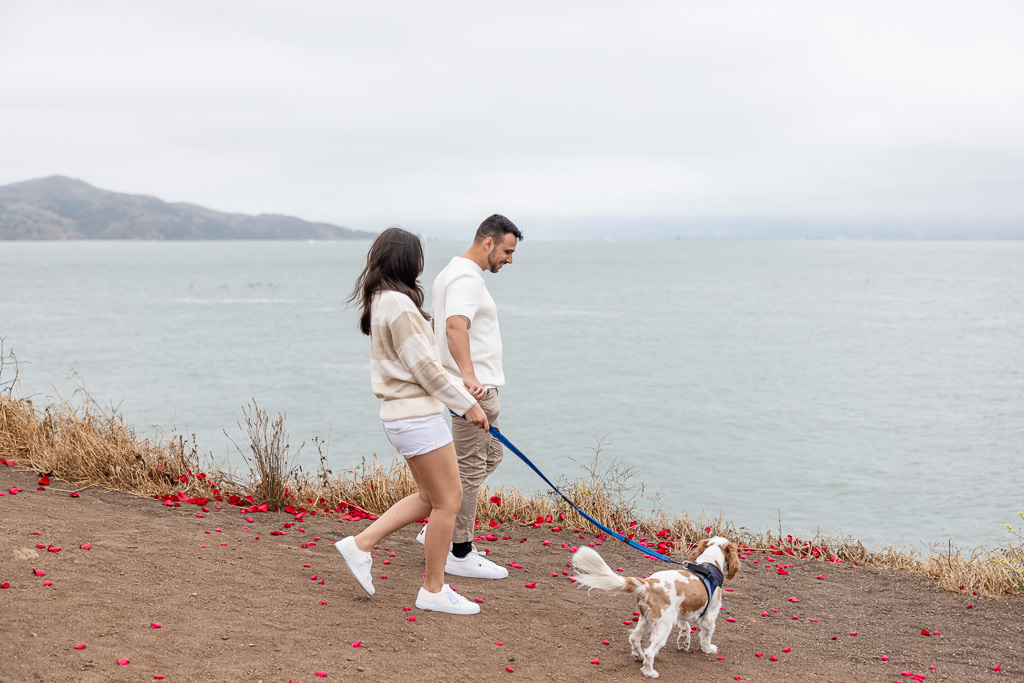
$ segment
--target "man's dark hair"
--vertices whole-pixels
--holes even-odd
[[[494,214],[483,221],[476,232],[475,239],[476,242],[481,242],[487,237],[491,237],[495,242],[500,244],[503,240],[505,234],[513,234],[519,242],[524,238],[521,232],[508,218],[498,214]]]

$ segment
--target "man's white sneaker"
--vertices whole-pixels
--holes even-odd
[[[456,558],[450,551],[446,557],[445,572],[453,575],[470,578],[501,579],[508,577],[508,570],[489,560],[477,551],[475,546],[465,558]]]
[[[424,524],[421,529],[418,533],[416,537],[416,541],[420,543],[421,545],[425,545],[425,539],[427,527],[427,524]]]
[[[344,559],[350,571],[367,593],[372,596],[376,592],[372,582],[371,570],[372,566],[372,553],[362,551],[357,547],[354,537],[350,536],[338,541],[334,544]]]
[[[431,593],[421,586],[415,602],[416,607],[420,609],[462,615],[477,614],[480,610],[479,604],[471,602],[454,591],[448,584],[444,584],[438,593]]]

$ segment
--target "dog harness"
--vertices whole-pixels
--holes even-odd
[[[724,581],[724,577],[721,571],[716,565],[709,563],[688,563],[686,565],[686,570],[698,576],[706,589],[708,596],[708,600],[698,619],[703,617],[710,606],[712,597],[716,589],[722,586]]]

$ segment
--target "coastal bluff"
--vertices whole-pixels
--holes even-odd
[[[324,223],[315,223],[289,216],[272,214],[250,215],[225,213],[186,203],[169,203],[152,196],[125,194],[96,188],[80,180],[58,176],[13,183],[0,188],[0,240],[238,240],[257,239],[326,240],[371,239],[375,234]]]

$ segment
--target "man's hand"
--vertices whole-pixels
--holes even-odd
[[[475,399],[479,400],[485,397],[488,390],[480,384],[475,375],[463,376],[464,386]]]
[[[489,431],[489,424],[486,415],[480,405],[477,403],[465,414],[465,420],[485,431]]]

